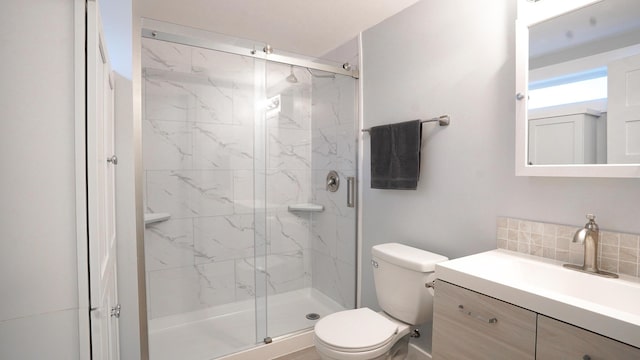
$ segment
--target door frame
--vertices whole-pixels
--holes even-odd
[[[75,140],[75,169],[76,235],[78,290],[78,332],[79,358],[91,359],[90,303],[89,294],[88,230],[88,221],[86,148],[87,144],[86,137],[86,74],[85,70],[86,62],[86,0],[74,0],[74,66]]]

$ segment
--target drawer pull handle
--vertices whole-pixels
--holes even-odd
[[[488,319],[480,315],[474,313],[465,309],[463,305],[458,305],[458,309],[465,314],[475,318],[479,320],[490,324],[494,324],[498,322],[498,319],[494,317]]]
[[[591,360],[591,357],[588,355],[584,355],[582,358],[582,360]]]

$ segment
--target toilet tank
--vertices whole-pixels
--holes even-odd
[[[432,319],[433,305],[433,292],[425,286],[426,283],[434,280],[434,271],[436,263],[448,260],[446,257],[426,251],[397,243],[388,243],[372,246],[372,266],[377,299],[380,306],[386,313],[399,320],[412,325],[418,325],[428,322]]]

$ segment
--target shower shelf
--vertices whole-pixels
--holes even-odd
[[[324,206],[322,205],[310,203],[300,203],[302,204],[297,204],[289,205],[288,207],[288,211],[291,212],[320,212],[324,211]]]
[[[146,225],[158,222],[166,221],[172,216],[168,213],[145,213],[144,215],[144,219],[145,225]]]

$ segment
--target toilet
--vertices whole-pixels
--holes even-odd
[[[331,314],[318,321],[314,329],[314,343],[322,360],[402,360],[407,356],[411,328],[431,321],[433,309],[433,290],[424,286],[435,279],[434,272],[436,263],[448,260],[446,257],[397,243],[387,243],[374,246],[372,250],[372,267],[377,298],[383,312],[376,312],[368,308],[362,308],[342,311]]]

